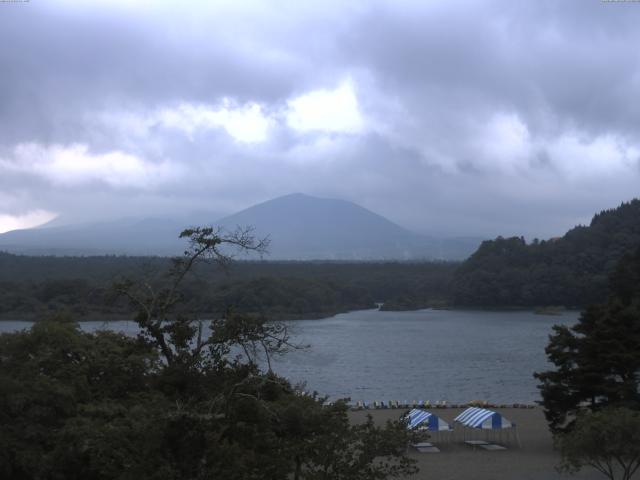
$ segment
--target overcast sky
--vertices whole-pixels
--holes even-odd
[[[0,3],[0,231],[37,225],[57,216],[62,221],[173,214],[202,210],[225,214],[292,191],[354,201],[412,230],[437,235],[521,235],[544,238],[559,235],[577,223],[588,222],[593,213],[640,195],[640,3],[592,0],[416,1],[236,1],[204,2],[120,0],[64,1],[33,0],[23,3]]]

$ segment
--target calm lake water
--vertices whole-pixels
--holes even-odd
[[[579,312],[567,312],[560,316],[536,315],[530,312],[504,312],[437,310],[424,310],[409,312],[386,312],[367,310],[347,313],[320,320],[302,320],[289,322],[295,343],[311,345],[307,350],[290,353],[274,361],[274,370],[295,382],[307,379],[308,390],[316,390],[333,398],[349,397],[354,401],[421,400],[459,402],[480,399],[501,403],[531,402],[540,398],[532,372],[549,368],[544,351],[553,324],[574,324]],[[133,335],[138,331],[134,322],[119,321],[115,322],[82,322],[82,328],[91,331],[105,327]],[[30,327],[30,322],[0,322],[0,331],[11,331]]]

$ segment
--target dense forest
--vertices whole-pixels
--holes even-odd
[[[543,241],[535,240],[528,245],[523,238],[501,238],[483,242],[477,251],[457,269],[451,287],[451,299],[456,305],[493,307],[512,306],[531,307],[557,305],[579,307],[604,301],[608,295],[607,279],[618,261],[627,253],[634,251],[640,244],[640,200],[635,199],[614,209],[602,211],[594,216],[589,226],[577,226],[560,238]]]
[[[183,287],[183,293],[190,300],[184,307],[205,315],[215,315],[231,309],[239,313],[255,313],[277,318],[313,318],[356,309],[374,308],[376,303],[384,302],[399,308],[406,307],[443,305],[447,298],[447,288],[457,264],[451,263],[401,263],[261,262],[237,261],[225,271],[209,265],[201,265]],[[162,273],[170,263],[169,259],[156,257],[31,257],[0,253],[0,319],[32,319],[63,309],[82,319],[97,319],[129,316],[128,305],[114,297],[112,285],[123,277],[143,279],[153,279]]]
[[[552,306],[581,307],[606,300],[608,275],[620,258],[640,245],[640,200],[635,200],[595,215],[589,226],[577,226],[560,238],[527,243],[522,237],[503,238],[487,241],[465,262],[295,262],[237,261],[227,269],[217,269],[210,265],[201,265],[183,287],[183,294],[190,299],[183,307],[210,317],[230,310],[263,315],[279,319],[320,317],[356,309],[374,308],[376,303],[384,303],[383,310],[401,310],[434,307],[539,307]],[[84,257],[30,257],[0,253],[0,319],[32,319],[63,309],[80,319],[122,318],[130,315],[128,304],[114,297],[112,285],[121,278],[152,279],[162,274],[171,263],[169,258],[110,256]]]

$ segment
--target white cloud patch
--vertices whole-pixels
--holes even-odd
[[[217,108],[204,104],[197,104],[183,103],[174,108],[165,108],[158,111],[152,118],[151,123],[158,123],[165,127],[177,129],[182,131],[191,137],[199,130],[222,128],[237,141],[245,143],[257,143],[265,141],[268,137],[270,126],[272,122],[263,112],[262,107],[256,103],[249,103],[239,106],[235,105],[230,99],[224,98],[221,106]]]
[[[511,172],[519,166],[523,165],[532,152],[532,145],[530,135],[527,127],[517,115],[513,114],[503,114],[501,113],[493,116],[487,125],[482,138],[480,147],[485,158],[492,166],[504,172]]]
[[[42,225],[52,220],[57,217],[57,214],[49,211],[39,209],[37,210],[33,210],[26,213],[17,215],[5,214],[0,214],[0,234],[3,233],[14,230],[32,228]]]
[[[341,133],[361,133],[364,129],[365,124],[352,81],[348,78],[334,90],[315,90],[288,101],[288,110],[286,116],[286,120],[289,127],[302,132],[317,131]]]
[[[147,141],[155,134],[154,129],[158,127],[181,132],[194,142],[197,134],[221,128],[241,146],[248,144],[260,144],[268,141],[271,135],[281,128],[289,128],[298,133],[337,133],[360,134],[365,132],[365,123],[355,92],[353,81],[349,78],[333,90],[314,90],[307,93],[290,99],[283,103],[271,105],[268,109],[262,104],[255,102],[240,104],[233,99],[225,97],[217,104],[183,102],[176,105],[160,106],[145,112],[122,110],[118,112],[106,111],[93,116],[89,121],[98,120],[98,128],[103,125],[121,132],[128,140]]]
[[[460,173],[465,167],[472,166],[474,170],[493,174],[513,177],[520,176],[524,178],[546,172],[557,176],[557,180],[576,182],[589,182],[595,179],[605,177],[618,178],[628,175],[638,175],[640,167],[640,146],[624,136],[608,133],[594,136],[578,129],[561,130],[552,135],[535,135],[520,116],[515,112],[506,113],[502,112],[493,114],[478,128],[470,128],[465,132],[461,130],[458,148],[466,153],[467,163],[458,164],[458,159],[448,156],[449,149],[430,151],[428,156],[448,173],[453,174]],[[427,144],[435,139],[427,137]],[[444,146],[450,149],[450,145]]]
[[[567,177],[574,179],[581,179],[585,177],[622,176],[629,174],[637,173],[640,162],[640,147],[630,144],[620,137],[610,134],[598,136],[594,138],[572,132],[560,137],[548,146],[548,152],[554,163]]]
[[[179,172],[177,167],[166,161],[158,163],[146,161],[138,156],[117,150],[105,153],[91,153],[87,145],[83,144],[59,145],[44,146],[34,143],[26,143],[15,146],[12,159],[0,159],[0,171],[24,173],[45,178],[55,184],[65,186],[73,186],[93,182],[104,183],[113,187],[150,187],[176,177]]]

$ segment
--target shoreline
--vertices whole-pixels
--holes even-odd
[[[521,448],[512,440],[504,438],[497,440],[480,431],[473,431],[473,438],[487,438],[490,442],[506,446],[506,450],[498,451],[487,451],[473,448],[463,442],[461,430],[452,420],[465,408],[433,408],[427,409],[454,427],[453,435],[448,442],[444,433],[434,435],[428,440],[440,449],[440,453],[421,453],[409,446],[408,456],[418,461],[417,465],[420,469],[419,473],[407,478],[411,480],[435,479],[444,480],[522,480],[559,480],[569,478],[554,470],[560,459],[559,453],[554,449],[552,437],[540,406],[529,408],[491,408],[516,424]],[[389,420],[397,420],[406,409],[386,409],[360,410],[349,412],[350,421],[361,424],[369,414],[376,424],[382,425]],[[602,478],[598,472],[586,469],[571,477],[580,480],[596,480]]]
[[[398,402],[365,402],[359,401],[355,402],[351,401],[347,402],[351,411],[365,411],[390,410],[403,411],[413,409],[421,409],[438,411],[439,410],[455,409],[460,410],[472,407],[476,407],[488,409],[531,409],[540,408],[539,400],[533,400],[529,402],[503,402],[497,403],[481,401],[474,401],[458,403],[449,403],[445,401],[437,401],[432,404],[428,402],[421,403],[417,402],[406,404]]]
[[[370,311],[378,311],[386,313],[399,313],[397,314],[423,312],[429,310],[437,311],[470,312],[476,311],[485,313],[528,312],[541,316],[554,316],[561,317],[567,314],[581,313],[582,309],[575,307],[565,307],[561,308],[553,307],[485,307],[451,306],[445,307],[428,306],[419,308],[392,310],[386,310],[382,307],[362,308],[321,312],[310,312],[300,319],[299,314],[291,313],[265,314],[270,320],[279,321],[311,321],[331,319],[339,315]],[[77,322],[104,322],[133,321],[121,318],[113,318],[116,313],[98,313],[85,316],[80,316]],[[11,314],[0,314],[0,322],[34,322],[43,321],[40,315],[31,313],[24,316],[15,316]],[[198,316],[210,318],[214,314],[198,314]],[[253,311],[250,315],[262,315]],[[52,312],[43,312],[43,317]]]

